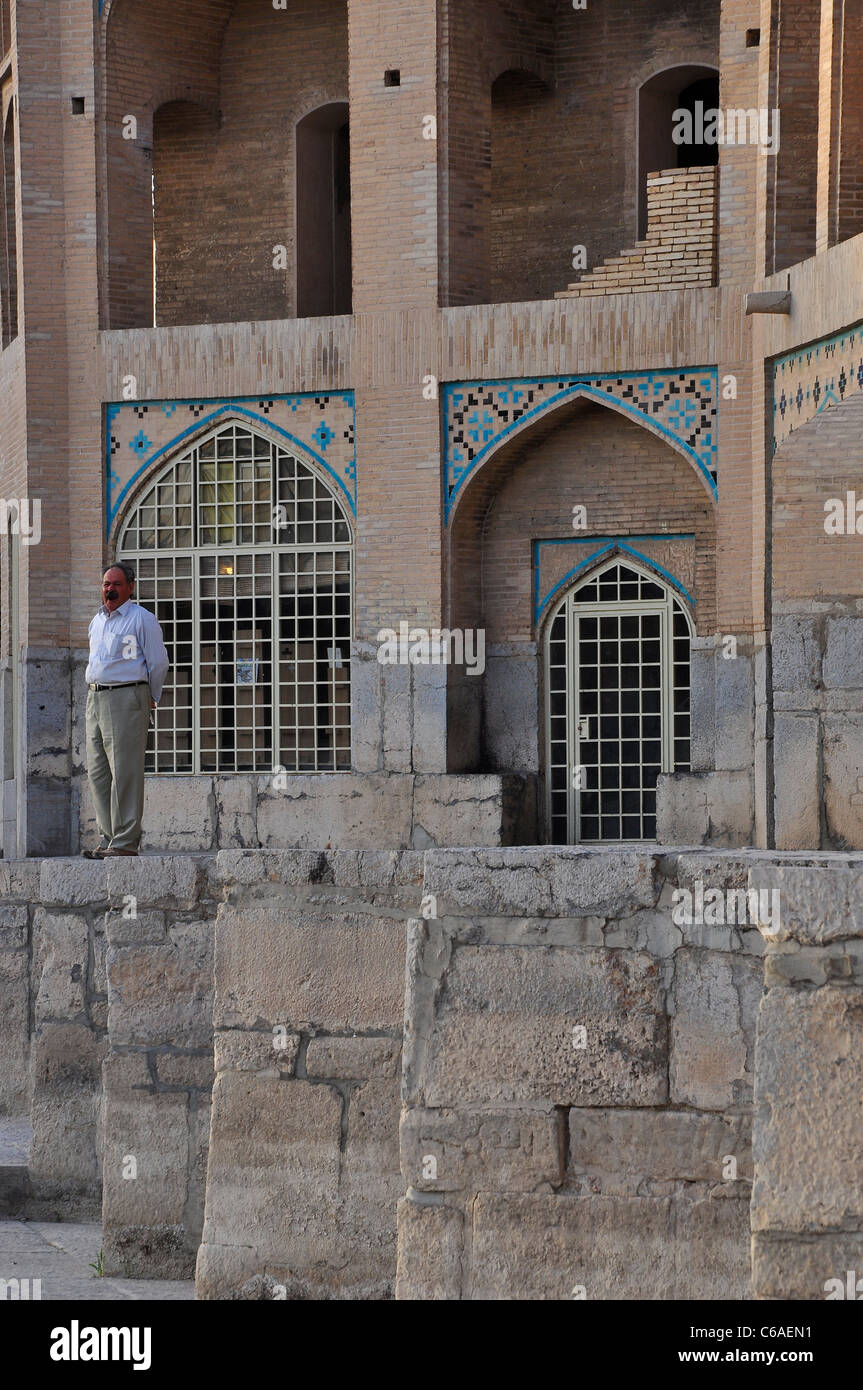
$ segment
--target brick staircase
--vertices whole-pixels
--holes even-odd
[[[717,166],[662,170],[647,176],[648,226],[647,236],[632,248],[607,259],[565,290],[557,293],[556,298],[626,294],[715,283],[717,203]]]

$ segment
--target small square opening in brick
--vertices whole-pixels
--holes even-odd
[[[760,28],[752,28],[746,30],[746,47],[751,48],[760,46],[760,41],[761,33]]]
[[[385,87],[399,87],[401,84],[401,77],[400,70],[396,69],[386,70],[384,76],[384,83]]]
[[[72,115],[80,115],[85,113],[85,97],[76,97],[72,96],[71,101]]]

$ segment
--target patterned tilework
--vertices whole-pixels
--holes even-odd
[[[863,388],[863,324],[775,359],[773,376],[773,451],[794,431],[813,418],[829,405],[838,403]]]
[[[459,491],[476,468],[507,437],[563,403],[578,396],[610,403],[651,427],[685,452],[706,478],[715,497],[717,490],[717,368],[710,367],[683,371],[669,370],[592,376],[447,384],[444,388],[444,413],[446,429],[445,510],[448,522]]]
[[[283,441],[286,448],[296,447],[313,460],[335,483],[356,516],[356,461],[354,392],[344,392],[327,395],[303,394],[284,396],[170,401],[124,402],[106,406],[107,533],[135,484],[143,474],[213,426],[231,419],[265,427],[264,431]]]
[[[631,535],[620,537],[568,537],[557,540],[546,539],[534,542],[534,619],[537,625],[544,619],[550,606],[579,574],[591,568],[595,562],[618,553],[625,563],[627,555],[658,573],[691,605],[695,607],[695,547],[693,534],[662,534],[658,535]]]

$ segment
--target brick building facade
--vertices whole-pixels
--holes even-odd
[[[0,24],[3,161],[0,274],[0,494],[7,508],[1,545],[2,849],[5,857],[63,855],[95,842],[83,747],[86,641],[102,564],[127,554],[168,635],[174,670],[153,735],[143,844],[151,848],[331,847],[336,850],[628,840],[802,849],[863,847],[863,612],[855,588],[863,570],[853,494],[863,379],[863,122],[857,98],[863,0],[603,0],[578,10],[567,0],[184,0],[4,0]],[[401,626],[484,633],[484,669],[422,661],[382,665],[380,632]],[[748,139],[677,147],[668,138],[670,117],[710,96]],[[782,140],[766,153],[758,117],[779,111]],[[39,519],[38,543],[12,523],[23,501]],[[841,532],[824,524],[836,498],[853,516]],[[746,311],[751,294],[771,294],[770,313]]]

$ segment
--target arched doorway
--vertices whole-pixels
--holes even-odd
[[[667,584],[635,562],[617,556],[571,587],[552,612],[545,633],[546,806],[548,839],[555,844],[654,840],[656,833],[656,782],[659,774],[690,769],[690,642],[694,630],[684,603]]]
[[[336,771],[350,769],[350,651],[352,608],[352,534],[344,508],[327,481],[306,462],[265,434],[233,421],[207,434],[161,470],[145,488],[121,529],[115,557],[132,562],[137,573],[136,599],[157,614],[172,664],[147,754],[147,771],[181,774]]]
[[[686,110],[694,115],[700,102],[702,113],[719,107],[719,74],[715,68],[697,65],[687,65],[670,68],[658,73],[640,87],[638,95],[638,238],[643,239],[647,233],[647,175],[663,169],[710,166],[718,163],[718,145],[704,143],[681,145],[674,142],[675,112]],[[696,119],[693,123],[693,133],[703,131],[703,122]]]
[[[331,103],[314,110],[298,123],[296,133],[297,221],[296,300],[298,317],[324,316],[350,313],[352,304],[349,109],[348,103]]]

